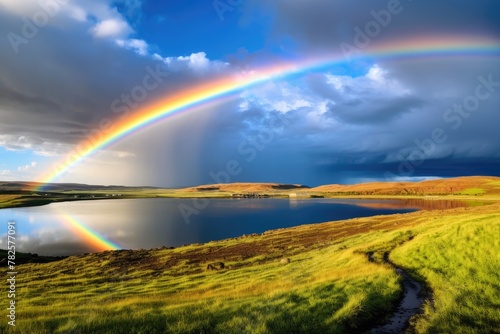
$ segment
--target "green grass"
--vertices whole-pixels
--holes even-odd
[[[85,333],[161,333],[165,332],[188,333],[210,332],[231,333],[303,332],[320,333],[342,333],[363,325],[390,310],[391,303],[399,294],[398,277],[388,268],[368,263],[362,254],[353,254],[350,248],[340,250],[338,246],[331,246],[318,250],[314,250],[295,256],[291,264],[283,265],[275,260],[257,266],[251,261],[242,269],[181,275],[186,264],[178,266],[173,277],[167,270],[154,278],[155,271],[134,270],[118,278],[115,283],[108,280],[117,273],[109,261],[91,261],[87,258],[66,260],[45,265],[43,269],[38,266],[24,266],[19,279],[19,307],[20,320],[16,327],[19,332],[42,333],[61,333],[81,330]]]
[[[431,230],[423,231],[417,236],[415,241],[402,246],[392,251],[391,258],[396,262],[402,264],[427,281],[434,294],[434,305],[428,304],[425,308],[425,315],[418,323],[418,330],[422,333],[449,333],[454,332],[467,333],[500,333],[500,252],[500,214],[471,216],[459,221],[440,219],[441,226]]]
[[[460,195],[475,195],[484,194],[485,192],[485,190],[481,188],[468,188],[463,190],[458,193]]]
[[[284,229],[254,236],[164,250],[108,252],[72,257],[57,262],[20,265],[17,279],[18,315],[16,329],[8,328],[5,322],[0,323],[0,332],[21,333],[341,333],[368,330],[374,323],[388,315],[401,294],[400,279],[391,267],[383,262],[383,254],[389,253],[392,261],[406,269],[432,290],[434,302],[425,306],[425,315],[412,320],[418,333],[495,333],[500,326],[500,261],[499,256],[500,204],[464,208],[442,211],[424,211],[401,215],[381,216]],[[207,263],[223,261],[227,269],[216,271],[205,271]],[[282,256],[288,256],[292,261],[286,265],[278,263]],[[367,253],[373,253],[375,262],[368,262]]]

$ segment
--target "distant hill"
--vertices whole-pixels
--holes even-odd
[[[8,192],[31,191],[43,185],[43,191],[52,192],[77,191],[121,191],[156,190],[167,190],[172,191],[176,190],[184,192],[204,192],[208,191],[231,192],[259,192],[302,189],[310,189],[307,186],[295,184],[265,183],[239,183],[217,184],[204,185],[177,189],[168,189],[156,187],[133,187],[112,185],[108,186],[98,185],[92,185],[72,183],[50,183],[44,185],[40,183],[30,182],[4,182],[0,181],[0,192]]]
[[[43,185],[43,191],[51,191],[55,192],[70,191],[82,191],[105,190],[110,191],[115,190],[120,191],[127,190],[150,189],[160,189],[153,187],[132,187],[113,185],[108,186],[98,185],[92,185],[73,183],[54,183],[44,184],[35,182],[31,182],[17,181],[13,182],[3,181],[5,182],[0,181],[0,192],[8,192],[31,191]]]
[[[449,195],[453,194],[460,195],[469,195],[500,194],[500,177],[478,176],[463,177],[414,182],[375,182],[350,185],[342,185],[336,184],[328,185],[324,185],[312,188],[304,185],[296,184],[262,183],[239,183],[217,184],[206,185],[181,189],[178,191],[189,192],[212,192],[247,193],[273,193],[278,192],[299,194],[304,193],[312,194],[316,193],[346,195]]]
[[[229,183],[227,184],[215,184],[193,187],[185,188],[181,191],[191,192],[208,191],[233,192],[234,193],[249,193],[256,192],[254,193],[271,192],[291,190],[310,189],[310,188],[304,185],[296,184],[263,183]]]
[[[57,257],[51,256],[39,256],[38,254],[28,253],[24,253],[16,251],[16,255],[15,264],[18,265],[26,263],[46,263],[61,260],[68,257],[62,256]],[[7,266],[8,260],[8,250],[0,249],[0,265]]]
[[[395,196],[414,195],[418,196],[425,195],[466,195],[470,196],[489,195],[500,195],[500,178],[487,176],[473,176],[414,182],[376,182],[351,185],[341,185],[337,184],[325,185],[312,188],[299,184],[263,183],[240,183],[212,184],[176,189],[170,189],[147,187],[105,186],[67,183],[55,184],[47,184],[43,186],[43,192],[61,193],[66,192],[91,192],[100,191],[108,193],[113,192],[126,192],[130,195],[139,194],[145,196],[149,194],[154,196],[164,193],[168,193],[174,197],[179,195],[188,196],[212,196],[209,194],[271,194],[287,196],[289,194],[319,194],[345,196],[360,195],[384,195]],[[0,193],[5,194],[33,192],[35,188],[42,184],[31,182],[0,182]]]
[[[325,185],[309,189],[312,192],[333,193],[342,195],[439,195],[451,195],[449,194],[467,195],[500,194],[500,178],[496,177],[482,176],[474,176],[470,177],[463,177],[416,182],[377,182],[352,185]]]

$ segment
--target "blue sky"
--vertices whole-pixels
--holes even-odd
[[[183,55],[189,55],[203,50],[210,59],[225,59],[241,48],[253,53],[265,47],[265,29],[266,23],[253,20],[247,24],[240,24],[241,10],[240,6],[228,6],[233,10],[229,11],[224,10],[217,12],[211,1],[196,1],[166,2],[150,1],[144,3],[142,18],[137,29],[139,35],[150,43],[158,48],[158,52],[162,54]]]
[[[289,76],[275,78],[237,92],[230,98],[194,111],[167,118],[137,132],[98,152],[59,177],[56,181],[101,184],[147,185],[173,187],[212,183],[219,181],[300,183],[312,185],[331,183],[349,183],[388,179],[407,180],[481,174],[500,175],[500,138],[498,133],[500,93],[500,57],[498,53],[433,57],[415,57],[404,60],[373,57],[370,52],[380,46],[401,41],[459,40],[500,42],[499,4],[495,1],[372,1],[360,4],[345,0],[335,1],[322,0],[308,1],[264,0],[230,1],[76,0],[68,2],[0,0],[0,180],[35,180],[52,170],[74,152],[79,143],[97,134],[103,121],[116,122],[124,115],[113,108],[113,102],[142,84],[149,70],[161,65],[168,74],[131,112],[140,112],[145,106],[182,90],[226,76],[239,75],[285,61],[301,62],[322,55],[340,55],[343,43],[356,45],[358,31],[377,23],[379,29],[359,51],[369,56]],[[465,111],[454,106],[473,103],[478,86],[489,95]],[[442,129],[443,142],[434,141],[428,150],[420,144],[432,139],[436,129]],[[382,26],[379,21],[390,8],[395,11]],[[235,163],[237,172],[228,174],[228,166]]]

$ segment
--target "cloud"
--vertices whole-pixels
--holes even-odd
[[[19,171],[27,171],[37,166],[38,165],[37,162],[30,162],[32,163],[27,165],[21,166],[20,166],[16,169]]]
[[[128,35],[134,30],[129,26],[127,22],[121,20],[113,19],[108,19],[98,23],[92,30],[93,34],[98,37],[120,37]]]
[[[197,73],[203,73],[208,71],[212,71],[219,72],[228,69],[229,65],[227,62],[219,61],[212,61],[208,59],[205,52],[197,52],[199,53],[194,53],[188,56],[168,57],[163,57],[157,54],[154,54],[154,58],[159,60],[165,63],[171,71],[178,72],[187,70],[192,72],[193,71]]]
[[[459,3],[447,1],[420,1],[374,0],[367,3],[361,4],[346,0],[331,1],[327,0],[317,0],[313,1],[301,0],[296,1],[278,0],[274,1],[266,0],[254,0],[245,7],[247,17],[262,17],[256,13],[264,12],[273,18],[270,22],[272,26],[270,38],[274,43],[280,43],[292,39],[292,44],[304,52],[319,51],[341,52],[341,43],[353,44],[357,33],[356,27],[365,32],[367,24],[373,21],[378,22],[375,16],[394,8],[387,21],[374,39],[373,43],[380,43],[404,36],[426,35],[433,36],[437,34],[447,35],[454,34],[458,35],[483,34],[494,36],[500,34],[500,23],[494,17],[493,12],[498,12],[500,4],[486,0],[481,0],[473,2],[459,1]]]
[[[120,40],[120,39],[116,41],[119,46],[136,51],[138,54],[143,55],[147,55],[149,46],[148,45],[145,41],[137,39]]]
[[[309,81],[312,90],[324,99],[323,102],[327,109],[328,115],[344,123],[371,124],[382,122],[386,123],[405,113],[411,112],[421,107],[426,103],[422,98],[412,93],[409,89],[404,87],[399,81],[377,65],[373,65],[365,75],[356,77],[334,75],[334,74],[312,76]]]
[[[18,51],[23,45],[36,38],[41,30],[47,30],[51,28],[67,28],[75,22],[86,25],[89,31],[94,37],[114,40],[118,44],[126,48],[133,49],[142,54],[147,48],[147,42],[133,37],[135,32],[127,18],[137,23],[141,17],[132,13],[139,13],[143,2],[136,0],[123,0],[109,3],[105,1],[92,0],[58,1],[46,0],[42,1],[26,0],[21,3],[9,0],[0,0],[0,7],[4,8],[6,13],[11,14],[14,19],[10,25],[10,32],[8,36],[12,46]],[[118,11],[118,6],[122,11]]]

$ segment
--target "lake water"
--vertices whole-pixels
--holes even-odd
[[[261,233],[268,230],[313,223],[386,214],[410,212],[420,209],[437,209],[467,205],[465,203],[444,201],[392,200],[365,200],[307,199],[301,200],[268,198],[264,199],[218,199],[202,200],[180,199],[156,199],[136,199],[102,200],[56,203],[45,206],[0,210],[0,221],[4,222],[0,242],[0,248],[6,249],[7,239],[7,221],[16,221],[16,251],[36,253],[46,255],[71,255],[110,249],[116,246],[125,249],[153,248],[205,242],[240,236],[244,234]]]

